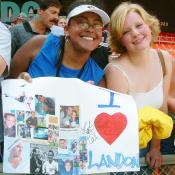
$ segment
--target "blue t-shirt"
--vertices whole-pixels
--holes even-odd
[[[37,55],[33,60],[29,67],[28,71],[32,78],[41,77],[46,77],[50,76],[55,77],[57,76],[57,70],[58,56],[58,52],[61,46],[61,44],[62,40],[60,35],[60,37],[49,34],[45,42],[40,51]],[[73,69],[67,67],[62,64],[59,71],[59,75],[60,77],[71,78],[77,78],[79,74],[81,74],[80,79],[86,82],[87,81],[91,80],[92,81],[97,85],[100,81],[104,75],[104,73],[103,68],[100,67],[93,58],[89,57],[83,68],[83,71],[80,73],[81,70]]]

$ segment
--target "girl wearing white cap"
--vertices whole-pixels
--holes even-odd
[[[47,40],[45,36],[37,36],[33,38],[27,43],[17,52],[12,61],[11,68],[11,77],[17,77],[21,72],[20,77],[25,79],[29,78],[28,74],[23,72],[28,71],[31,77],[56,76],[68,78],[79,78],[84,81],[91,81],[95,84],[99,84],[103,77],[104,73],[103,69],[91,56],[92,52],[97,48],[101,40],[103,26],[109,22],[109,17],[104,11],[92,4],[88,1],[76,1],[70,5],[69,11],[67,17],[67,25],[65,28],[65,37],[61,36],[59,37],[51,34],[47,36]]]

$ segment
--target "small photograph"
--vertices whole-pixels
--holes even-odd
[[[87,163],[87,161],[85,160],[80,160],[80,156],[78,155],[74,156],[73,164],[74,162],[73,167],[74,171],[74,175],[85,174]]]
[[[48,140],[49,146],[56,147],[58,147],[58,139],[59,141],[57,134],[55,133],[51,130],[49,130],[48,133]]]
[[[15,173],[18,172],[25,173],[29,173],[29,169],[30,161],[29,163],[30,153],[30,144],[23,142],[20,140],[15,138],[11,138],[5,137],[4,154],[7,156],[4,156],[4,158],[3,171],[9,173],[7,172],[11,172]]]
[[[48,141],[50,146],[58,147],[59,133],[59,127],[58,126],[53,124],[49,124],[48,127]]]
[[[30,97],[26,96],[26,95],[24,91],[22,92],[17,96],[12,96],[8,94],[4,93],[6,94],[3,94],[4,96],[12,99],[15,100],[20,103],[23,104],[28,105],[26,106],[30,109],[28,110],[32,110],[31,107],[32,109],[31,105],[32,107],[33,97],[32,96],[28,96]]]
[[[41,127],[46,128],[47,124],[46,119],[46,117],[45,117],[41,116],[43,117],[38,117],[37,120],[37,127]]]
[[[46,128],[35,128],[34,131],[33,136],[35,139],[39,139],[48,140],[48,129]]]
[[[71,145],[70,143],[71,147],[70,148],[72,153],[74,154],[72,155],[79,155],[80,154],[79,151],[79,143],[77,139],[73,139],[75,140],[71,140]]]
[[[84,174],[86,169],[87,164],[87,160],[80,160],[79,165],[79,174]]]
[[[30,173],[33,174],[39,174],[37,175],[43,174],[48,175],[46,174],[54,175],[58,175],[58,153],[57,149],[52,149],[47,145],[34,144],[30,144]]]
[[[56,116],[54,116],[48,115],[48,122],[49,124],[53,124],[58,125],[59,123],[59,118]]]
[[[79,165],[80,161],[80,157],[81,156],[78,155],[74,156],[73,163],[74,175],[79,175],[80,173],[79,174],[80,169],[79,171],[80,168]]]
[[[14,146],[12,146],[12,148],[10,150],[9,158],[9,162],[13,168],[17,168],[22,162],[22,152],[23,150],[22,143],[19,143]]]
[[[59,161],[59,175],[73,175],[74,173],[73,162],[73,158],[66,156],[68,157],[60,158]]]
[[[44,163],[43,161],[42,170],[42,174],[51,175],[57,175],[59,174],[58,169],[58,158],[54,159],[56,156],[53,150],[51,148],[49,151],[48,149],[47,156],[47,161],[46,159]]]
[[[17,124],[17,135],[22,138],[31,138],[31,132],[29,127],[25,124]]]
[[[29,128],[36,128],[37,126],[37,119],[35,111],[30,111],[32,112],[28,113],[28,118],[26,118],[26,123]]]
[[[66,150],[68,149],[68,144],[67,139],[59,139],[59,149]]]
[[[45,116],[46,114],[55,115],[55,100],[53,98],[42,96],[44,95],[35,95],[35,110],[37,114]]]
[[[60,106],[60,127],[63,128],[79,128],[79,106]]]
[[[17,123],[24,123],[25,113],[24,111],[18,110],[16,112]]]
[[[19,96],[15,97],[15,101],[16,100],[22,103],[25,102],[26,98],[27,98],[25,92],[23,91]]]
[[[4,116],[4,135],[10,137],[16,137],[16,119],[15,114],[11,113],[5,113]]]
[[[79,146],[80,160],[87,161],[87,137],[83,137],[85,136],[81,137],[80,136],[79,142]]]
[[[36,145],[36,146],[32,148],[30,158],[30,173],[35,174],[42,174],[42,152],[41,152],[39,147]]]
[[[31,111],[25,111],[25,119],[29,118],[31,115]]]

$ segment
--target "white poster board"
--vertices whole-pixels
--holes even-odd
[[[35,78],[31,84],[23,80],[4,80],[2,83],[2,94],[3,106],[5,146],[4,151],[5,153],[3,171],[7,173],[36,173],[40,174],[45,173],[65,175],[67,170],[72,175],[109,172],[139,171],[139,154],[138,131],[138,119],[136,105],[132,97],[128,95],[122,94],[89,84],[73,78],[69,79],[52,77],[52,78]]]

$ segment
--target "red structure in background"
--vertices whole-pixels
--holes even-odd
[[[167,50],[175,59],[175,34],[173,33],[169,33],[164,32],[160,33],[160,34],[158,38],[158,41],[153,44],[154,49],[155,48],[159,48],[165,50]]]

